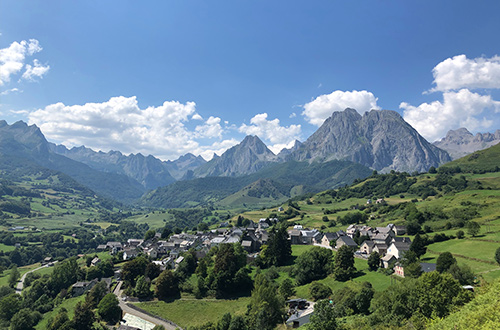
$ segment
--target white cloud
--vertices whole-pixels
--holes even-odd
[[[296,117],[296,113],[294,112],[290,114],[289,117],[290,118],[295,118]]]
[[[12,76],[17,74],[22,70],[25,65],[26,56],[31,56],[43,49],[39,44],[38,40],[34,39],[30,39],[29,41],[14,42],[7,48],[0,49],[0,87],[6,83],[10,82]],[[32,79],[33,76],[40,76],[44,74],[49,70],[49,66],[42,66],[35,58],[33,67],[30,65],[26,65],[26,72],[29,72],[26,77],[22,77],[26,79]]]
[[[343,111],[347,108],[351,108],[355,109],[362,114],[373,109],[380,109],[377,103],[377,99],[372,93],[365,90],[359,91],[354,90],[353,92],[336,90],[330,94],[321,95],[312,101],[304,105],[304,110],[302,113],[308,122],[314,125],[321,126],[325,119],[331,116],[334,111]]]
[[[486,129],[493,124],[492,120],[485,115],[490,111],[500,112],[500,102],[494,100],[488,95],[482,95],[472,92],[467,89],[462,89],[457,92],[447,92],[443,93],[443,102],[437,101],[430,103],[424,103],[416,107],[404,102],[400,104],[400,108],[404,110],[404,119],[429,141],[434,141],[444,137],[447,132],[451,129],[456,129],[460,127],[465,127],[472,131]]]
[[[83,145],[98,150],[119,150],[125,153],[137,153],[152,154],[163,159],[174,159],[181,155],[201,147],[196,139],[200,133],[188,131],[185,125],[195,112],[195,102],[189,102],[182,104],[176,101],[168,101],[157,107],[139,108],[136,97],[125,97],[121,96],[112,98],[108,101],[101,103],[87,103],[83,105],[72,105],[68,106],[61,103],[53,104],[30,113],[28,121],[32,124],[37,124],[48,138],[64,144],[69,147]],[[214,119],[208,119],[208,124],[216,125]]]
[[[273,153],[277,155],[279,152],[285,148],[289,149],[293,147],[295,144],[295,140],[289,141],[291,142],[280,144],[275,144],[267,147],[273,152]]]
[[[251,125],[242,124],[239,128],[239,131],[248,135],[258,135],[261,139],[269,141],[272,145],[268,146],[273,152],[277,149],[280,150],[285,146],[293,142],[298,139],[301,133],[301,125],[291,125],[287,127],[280,125],[280,119],[267,120],[268,114],[266,113],[262,113],[254,116],[250,121]]]
[[[221,138],[222,136],[223,130],[220,124],[221,120],[220,118],[216,117],[210,116],[206,121],[204,125],[202,125],[196,126],[195,130],[198,134],[199,137],[214,138],[218,137]]]
[[[457,90],[465,88],[474,89],[478,88],[495,89],[500,88],[500,56],[495,56],[491,58],[482,58],[469,59],[464,55],[458,55],[451,58],[446,59],[434,67],[433,72],[435,87],[430,91],[442,91]]]
[[[49,71],[50,67],[49,65],[42,65],[36,58],[33,62],[33,66],[26,64],[26,69],[22,76],[22,78],[27,80],[34,81],[36,77],[40,78],[44,75]]]
[[[204,159],[208,161],[213,158],[214,153],[220,156],[228,149],[242,142],[237,140],[233,138],[228,140],[217,141],[210,145],[200,146],[191,152],[196,155],[201,155]]]
[[[4,91],[0,93],[0,95],[7,95],[11,93],[22,93],[22,90],[20,90],[17,88],[11,88],[13,89],[9,89]]]
[[[203,117],[200,115],[196,113],[191,117],[191,119],[196,120],[203,120]]]

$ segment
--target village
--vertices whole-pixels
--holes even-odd
[[[221,244],[234,244],[239,243],[247,253],[247,263],[251,263],[258,255],[262,246],[267,244],[270,227],[278,222],[278,218],[263,218],[256,222],[251,222],[247,227],[230,227],[228,223],[221,223],[218,228],[203,232],[173,234],[167,239],[162,238],[160,233],[149,239],[130,238],[125,242],[108,242],[97,247],[98,251],[108,251],[113,255],[121,254],[123,260],[130,260],[141,254],[149,257],[161,270],[170,269],[176,269],[183,260],[186,252],[194,250],[195,255],[198,260],[206,256],[210,249]],[[392,268],[393,274],[404,278],[404,269],[399,262],[411,246],[411,238],[404,236],[406,232],[405,226],[398,226],[390,224],[384,227],[372,227],[365,225],[350,224],[346,229],[335,232],[322,232],[317,229],[304,228],[300,225],[294,225],[292,229],[288,229],[288,239],[292,245],[312,245],[336,251],[343,246],[347,246],[351,248],[356,258],[367,260],[372,252],[377,252],[380,257],[380,268]],[[303,299],[292,299],[287,301],[288,313],[287,325],[294,328],[307,323],[314,312],[314,302]],[[72,288],[82,294],[91,288],[93,283],[82,282],[77,284]],[[436,264],[421,263],[422,271],[427,272],[435,270]],[[100,261],[98,256],[91,261],[91,266],[97,265]],[[115,275],[119,279],[119,269]]]

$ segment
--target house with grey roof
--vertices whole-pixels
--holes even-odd
[[[336,249],[338,249],[343,246],[346,245],[352,248],[357,248],[358,246],[356,242],[351,238],[348,236],[340,236],[336,241]]]
[[[387,251],[387,255],[388,254],[395,256],[398,259],[402,258],[405,252],[409,250],[410,248],[410,243],[404,242],[392,242],[389,246]]]

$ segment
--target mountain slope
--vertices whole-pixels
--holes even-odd
[[[95,170],[84,164],[54,153],[50,151],[49,144],[39,129],[36,125],[29,126],[25,123],[21,121],[17,122],[12,125],[8,125],[5,121],[0,121],[0,156],[2,160],[0,163],[0,170],[8,171],[12,168],[12,164],[25,162],[34,166],[40,166],[65,173],[77,181],[81,184],[86,186],[94,191],[121,201],[131,201],[138,198],[144,193],[144,189],[138,182],[123,175],[111,173],[105,173]]]
[[[500,143],[486,149],[477,151],[471,154],[448,163],[445,164],[441,167],[446,168],[450,168],[459,167],[462,172],[482,173],[489,172],[496,172],[500,171]]]
[[[229,149],[219,157],[215,158],[194,170],[194,176],[197,177],[220,176],[239,176],[254,173],[274,162],[278,159],[257,136],[246,136],[244,140],[239,144]]]
[[[324,161],[334,159],[346,159],[382,171],[394,170],[411,172],[416,171],[427,171],[429,167],[438,165],[451,160],[447,153],[429,143],[396,112],[387,110],[373,110],[361,116],[355,109],[347,109],[342,112],[334,112],[313,135],[308,138],[299,148],[286,158],[300,161],[309,160]]]
[[[234,206],[233,201],[239,198],[234,196],[232,200],[223,200],[230,195],[247,196],[250,190],[253,199],[248,204],[254,203],[261,204],[262,200],[258,200],[257,195],[264,196],[267,202],[283,200],[293,196],[296,189],[302,193],[319,191],[352,183],[356,179],[367,177],[373,172],[364,166],[347,161],[331,161],[323,163],[315,163],[290,161],[285,163],[275,163],[253,174],[236,177],[211,177],[199,178],[187,181],[179,181],[165,187],[161,187],[148,194],[141,200],[141,204],[145,206],[170,208],[192,206],[207,203],[218,203],[222,206]],[[271,192],[264,193],[264,187]],[[244,188],[250,185],[245,193]]]
[[[448,152],[453,159],[458,159],[476,151],[485,149],[497,144],[500,143],[500,130],[498,130],[494,133],[477,133],[475,136],[469,132],[466,128],[460,128],[456,130],[451,130],[447,133],[446,137],[433,143],[436,146]]]

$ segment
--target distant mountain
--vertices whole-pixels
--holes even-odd
[[[246,136],[244,140],[239,144],[225,151],[220,157],[214,158],[210,161],[194,170],[194,176],[197,177],[220,176],[239,176],[254,173],[278,160],[277,158],[257,136]]]
[[[0,121],[0,170],[6,171],[9,174],[16,173],[13,164],[25,163],[34,168],[38,166],[49,169],[59,171],[68,175],[81,184],[91,189],[96,192],[121,201],[131,201],[141,197],[145,190],[138,182],[126,176],[112,173],[104,173],[91,168],[84,164],[58,154],[52,152],[49,143],[36,125],[29,126],[25,123],[21,121],[9,125],[4,121]]]
[[[248,207],[259,205],[280,202],[296,195],[311,192],[316,192],[341,186],[352,183],[355,179],[364,178],[372,174],[372,170],[362,165],[346,161],[335,160],[323,163],[313,162],[302,162],[290,161],[283,163],[272,163],[256,173],[235,177],[207,177],[184,181],[179,181],[167,186],[158,188],[144,196],[141,201],[143,206],[173,208],[194,206],[206,204],[216,204],[223,207],[241,207],[243,202]]]
[[[177,180],[181,180],[185,176],[188,171],[191,171],[208,162],[201,156],[196,156],[190,153],[184,155],[173,161],[168,161],[164,162],[166,167],[171,175],[173,177]]]
[[[448,152],[453,159],[458,159],[476,151],[485,149],[497,144],[500,142],[500,130],[498,130],[494,133],[477,133],[475,136],[465,128],[460,128],[456,130],[451,130],[447,133],[446,137],[433,143],[436,146]]]
[[[278,159],[283,160],[287,158],[288,156],[294,152],[299,149],[302,144],[300,141],[296,140],[295,139],[294,145],[289,149],[285,148],[280,151],[278,155],[277,154]]]
[[[169,172],[167,163],[160,160],[150,155],[146,157],[139,153],[126,156],[118,151],[112,151],[105,153],[101,151],[97,152],[89,148],[82,146],[69,149],[62,145],[50,144],[51,150],[58,154],[62,155],[85,164],[95,169],[100,171],[126,175],[140,183],[146,190],[154,189],[161,186],[167,185],[175,181]]]
[[[361,116],[355,109],[347,109],[342,112],[334,112],[313,135],[308,138],[300,147],[284,159],[302,161],[306,160],[325,161],[335,159],[345,159],[382,171],[394,170],[411,172],[416,171],[426,171],[432,166],[437,166],[451,160],[447,153],[429,143],[396,112],[387,110],[373,110]]]

